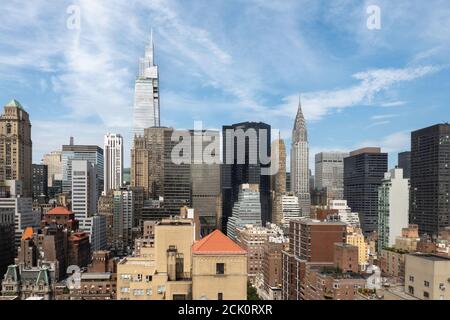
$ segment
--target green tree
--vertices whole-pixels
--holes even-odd
[[[256,288],[253,287],[249,281],[247,284],[247,300],[261,300],[261,299],[258,294]]]

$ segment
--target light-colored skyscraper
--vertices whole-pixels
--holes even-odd
[[[272,143],[272,147],[271,162],[273,164],[277,163],[277,166],[272,166],[277,169],[276,173],[271,176],[272,202],[272,222],[278,225],[282,224],[281,223],[282,217],[282,197],[286,192],[286,150],[285,145],[283,139],[279,138]]]
[[[299,198],[292,193],[291,193],[286,194],[281,196],[282,212],[282,216],[281,223],[286,229],[287,227],[288,229],[290,220],[295,219],[302,217],[298,199]]]
[[[104,183],[104,158],[103,149],[98,146],[92,145],[75,145],[72,137],[69,145],[62,145],[62,158],[63,192],[71,192],[72,188],[72,160],[86,160],[90,162],[96,166],[97,171],[96,175],[97,195],[98,196],[102,194]]]
[[[13,100],[4,106],[4,112],[0,118],[0,182],[8,180],[18,180],[22,182],[22,188],[23,196],[27,197],[31,197],[32,193],[32,154],[31,125],[28,114],[17,100]]]
[[[306,122],[302,111],[301,102],[299,102],[298,110],[292,134],[291,157],[291,186],[292,190],[298,198],[300,207],[302,212],[302,216],[310,217],[310,207],[311,201],[310,196],[309,173],[309,152],[307,131]]]
[[[244,227],[245,225],[262,226],[261,213],[261,208],[259,186],[256,184],[244,184],[240,186],[240,191],[238,197],[238,201],[234,204],[232,212],[232,216],[228,219],[227,226],[227,234],[231,239],[236,240],[237,233],[236,229]]]
[[[134,113],[134,135],[143,135],[145,128],[160,126],[160,112],[159,89],[159,83],[158,66],[154,64],[154,50],[153,37],[151,36],[150,44],[146,46],[144,57],[140,59],[139,68],[139,74],[135,82]]]
[[[104,193],[107,194],[109,190],[115,190],[119,189],[122,185],[123,181],[123,137],[119,134],[113,134],[109,133],[104,136]]]
[[[113,248],[119,252],[126,254],[131,252],[132,240],[133,216],[134,209],[133,192],[130,188],[113,191],[113,222],[112,226],[113,230],[112,234]]]
[[[72,178],[72,210],[80,224],[80,229],[88,233],[90,238],[91,250],[93,251],[105,249],[106,245],[106,216],[97,215],[97,191],[98,193],[96,174],[97,176],[97,166],[93,163],[87,160],[71,160]]]
[[[44,155],[42,160],[42,164],[47,165],[48,169],[48,187],[52,187],[53,185],[53,181],[58,180],[62,180],[62,152],[60,151],[53,151],[49,153]]]
[[[378,189],[378,249],[380,253],[383,248],[395,246],[395,238],[402,235],[402,229],[408,227],[409,219],[409,179],[405,179],[403,176],[403,169],[399,168],[395,168],[386,173],[381,185]]]
[[[323,152],[315,155],[315,187],[320,190],[326,189],[327,193],[327,200],[338,200],[343,199],[344,187],[344,158],[348,157],[349,153],[335,152]]]

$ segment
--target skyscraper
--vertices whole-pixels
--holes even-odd
[[[404,175],[403,173],[404,178],[409,179],[410,179],[411,175],[411,152],[407,151],[408,152],[402,152],[398,154],[398,167],[403,169]]]
[[[222,213],[221,200],[220,177],[220,132],[215,130],[191,130],[190,132],[192,147],[192,162],[190,166],[191,178],[191,187],[192,193],[191,206],[199,216],[202,236],[209,234],[216,229],[220,228],[221,223],[219,219]],[[212,157],[217,156],[218,161],[215,163],[209,163],[208,159],[204,159],[203,156]],[[218,149],[209,148],[215,144]]]
[[[283,216],[282,210],[282,197],[286,192],[286,151],[284,141],[283,139],[279,138],[272,143],[272,164],[278,163],[277,168],[278,170],[271,177],[272,203],[272,222],[280,226]]]
[[[61,158],[62,152],[60,151],[53,151],[49,153],[44,155],[42,160],[42,164],[47,165],[48,169],[48,187],[52,187],[55,180],[61,181],[62,179],[62,162]]]
[[[227,236],[236,241],[237,232],[237,228],[241,228],[245,226],[245,225],[262,226],[261,215],[261,207],[259,187],[257,184],[242,184],[240,188],[238,199],[234,204],[232,212],[232,216],[228,219],[227,226]]]
[[[144,129],[151,127],[160,127],[160,112],[159,89],[159,83],[158,66],[154,64],[154,51],[153,36],[151,36],[150,43],[146,46],[144,58],[140,58],[139,67],[139,74],[135,82],[134,113],[134,135],[144,135]]]
[[[33,199],[45,202],[48,195],[48,169],[47,165],[39,164],[32,164],[32,177],[33,185],[32,183],[33,193]]]
[[[104,136],[104,193],[107,194],[109,190],[115,190],[119,189],[122,185],[123,181],[123,137],[119,134],[113,134],[109,133]]]
[[[381,153],[381,148],[364,148],[350,153],[350,156],[344,159],[344,197],[347,201],[350,208],[355,212],[359,212],[362,230],[366,235],[378,230],[378,188],[381,184],[383,178],[388,169],[388,153]]]
[[[450,124],[439,124],[412,132],[411,141],[411,209],[410,223],[419,224],[419,231],[421,234],[436,235],[446,227],[450,226],[450,206],[449,202],[450,186]]]
[[[408,227],[409,215],[409,180],[403,177],[403,169],[395,168],[386,173],[381,185],[379,188],[378,219],[378,252],[385,248],[394,246],[396,237],[402,236],[402,229]]]
[[[23,196],[28,197],[32,197],[32,152],[31,129],[31,125],[28,114],[17,100],[13,100],[4,106],[4,112],[0,118],[0,182],[8,180],[18,180],[22,182],[22,188]]]
[[[69,145],[62,145],[62,170],[63,188],[63,192],[71,192],[72,182],[72,160],[86,160],[90,162],[96,166],[97,172],[96,180],[97,190],[97,197],[102,194],[104,183],[104,156],[103,149],[98,146],[92,145],[75,145],[72,136]]]
[[[344,158],[348,157],[349,153],[335,152],[322,152],[315,155],[315,187],[320,190],[325,189],[326,191],[328,200],[342,200],[343,198],[344,182],[343,184],[344,176]]]
[[[171,128],[154,127],[150,128],[145,128],[143,136],[135,136],[133,147],[131,151],[131,187],[142,187],[145,199],[157,200],[161,196],[163,199],[163,205],[167,214],[178,214],[181,207],[185,205],[190,206],[191,196],[191,180],[190,163],[179,164],[172,162],[172,151],[174,147],[178,142],[172,140],[172,135],[175,131]]]
[[[271,126],[265,123],[245,122],[227,126],[223,126],[223,158],[224,163],[221,168],[222,174],[222,228],[226,228],[228,219],[231,215],[233,206],[238,198],[240,186],[243,184],[255,184],[259,185],[260,198],[261,204],[261,217],[263,224],[271,221],[270,169],[271,145]]]
[[[310,197],[309,164],[309,152],[307,131],[306,122],[302,111],[301,102],[299,104],[294,126],[292,133],[291,156],[291,188],[299,200],[299,204],[302,212],[302,216],[308,217],[310,214],[310,207],[311,201]]]

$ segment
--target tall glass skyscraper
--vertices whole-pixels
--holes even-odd
[[[158,66],[154,64],[154,50],[153,37],[151,36],[150,44],[146,46],[144,58],[140,58],[139,67],[139,74],[135,82],[134,113],[134,118],[133,131],[134,135],[143,135],[145,128],[160,126],[160,113],[159,90],[159,81]]]

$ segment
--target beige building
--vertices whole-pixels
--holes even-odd
[[[58,180],[62,180],[62,151],[53,151],[49,153],[44,155],[42,160],[42,164],[47,165],[48,169],[48,186],[51,187],[53,186],[53,181]]]
[[[417,298],[425,300],[450,300],[450,289],[449,285],[450,273],[450,258],[436,255],[422,254],[408,254],[405,258],[405,292]]]
[[[409,227],[407,228],[403,228],[402,231],[402,235],[395,238],[395,248],[401,250],[411,252],[415,252],[417,249],[417,245],[420,240],[419,234],[418,225],[409,225]]]
[[[368,264],[369,256],[368,248],[366,242],[364,235],[362,233],[361,229],[356,228],[349,226],[347,228],[347,232],[346,241],[347,243],[355,246],[358,247],[358,262],[361,269],[364,269],[367,264]]]
[[[154,244],[150,243],[140,248],[140,255],[136,257],[127,257],[120,261],[117,267],[117,300],[161,300],[192,299],[191,260],[191,248],[194,242],[194,224],[191,220],[185,219],[164,219],[155,225],[155,239]]]
[[[192,248],[193,261],[192,274],[192,296],[193,300],[247,300],[247,252],[218,230],[217,230],[196,243]]]
[[[392,277],[397,278],[400,280],[404,279],[405,273],[405,256],[407,252],[393,248],[386,248],[382,250],[380,256],[380,266],[383,274]]]
[[[272,195],[272,222],[278,225],[282,223],[283,214],[282,209],[282,197],[286,192],[286,150],[284,140],[279,138],[272,143],[272,164],[276,163],[278,167],[275,167],[276,171],[271,177]],[[275,152],[276,149],[279,152]]]
[[[4,112],[0,117],[0,181],[13,180],[18,180],[22,182],[22,195],[26,197],[31,197],[32,193],[32,154],[31,125],[28,114],[17,100],[13,100],[4,106]]]

